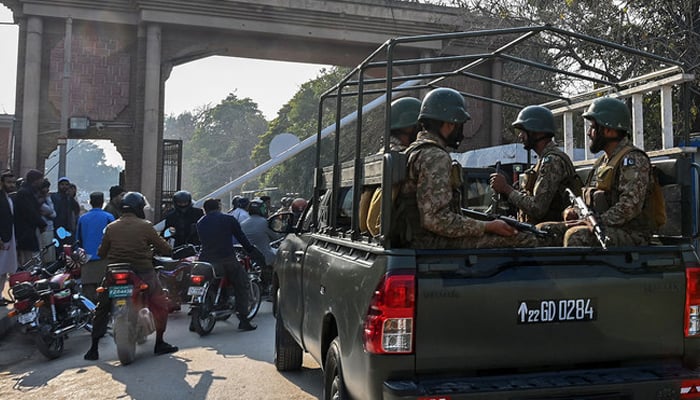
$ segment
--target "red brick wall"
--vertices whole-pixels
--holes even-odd
[[[129,103],[131,57],[125,47],[127,43],[117,37],[105,35],[101,36],[98,30],[89,28],[95,25],[89,25],[81,30],[79,25],[74,27],[71,48],[71,82],[70,99],[71,109],[69,114],[73,116],[88,116],[92,120],[114,121],[118,115]],[[61,97],[63,81],[64,47],[64,40],[60,40],[52,49],[50,55],[50,63],[49,80],[50,84],[48,96],[51,103],[57,110],[61,110]]]

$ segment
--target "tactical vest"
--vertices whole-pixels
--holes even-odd
[[[539,171],[545,157],[552,156],[561,158],[565,163],[567,170],[567,176],[560,183],[560,190],[558,195],[554,196],[547,212],[542,220],[536,221],[519,209],[519,220],[530,223],[538,223],[544,221],[562,221],[562,211],[571,204],[569,198],[564,189],[568,188],[574,192],[577,196],[580,195],[583,184],[576,172],[572,163],[569,158],[556,147],[548,147],[542,155],[538,163],[534,166],[524,172],[523,185],[524,192],[529,196],[534,196],[534,187],[539,176]]]
[[[602,157],[597,160],[587,178],[584,193],[584,201],[598,213],[602,213],[618,202],[620,193],[617,186],[622,161],[625,156],[633,151],[639,152],[649,159],[643,151],[628,144],[610,159],[606,165],[602,166]],[[625,229],[650,231],[656,229],[665,223],[666,216],[665,211],[665,204],[661,190],[655,171],[652,166],[650,170],[650,177],[645,199],[641,213],[626,224]],[[604,202],[595,200],[596,193],[604,193]]]
[[[402,182],[399,185],[399,192],[394,202],[392,215],[391,228],[391,238],[392,246],[399,247],[409,246],[412,242],[437,236],[431,232],[424,229],[421,225],[420,218],[420,214],[417,203],[416,192],[408,193],[403,193],[402,187],[406,183]],[[450,175],[450,184],[452,187],[453,197],[450,203],[450,208],[453,212],[461,214],[461,203],[462,169],[461,165],[457,162],[453,160]],[[410,177],[412,166],[418,153],[415,151],[428,146],[435,146],[444,151],[449,155],[447,151],[436,142],[427,140],[413,142],[405,151],[407,158],[407,177]]]

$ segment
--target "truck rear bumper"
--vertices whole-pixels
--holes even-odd
[[[693,379],[697,385],[700,378],[700,373],[679,367],[672,367],[655,365],[649,366],[539,373],[481,377],[431,378],[412,380],[390,380],[383,383],[383,398],[387,400],[411,399],[432,400],[496,400],[630,400],[635,399],[654,400],[679,399],[682,385]]]

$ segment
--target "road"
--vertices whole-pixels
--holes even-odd
[[[226,322],[218,321],[212,333],[203,338],[187,330],[189,321],[185,311],[171,314],[165,337],[167,341],[180,347],[179,351],[170,355],[153,356],[154,335],[143,345],[137,347],[137,359],[129,366],[121,366],[116,354],[116,348],[111,336],[103,338],[100,344],[100,361],[83,361],[83,355],[89,347],[90,339],[88,332],[74,333],[65,343],[64,354],[56,360],[48,361],[35,349],[30,338],[18,332],[12,332],[0,341],[0,400],[125,399],[189,399],[319,399],[322,392],[321,372],[317,363],[309,356],[305,355],[302,371],[288,373],[278,373],[273,365],[274,345],[274,318],[271,312],[271,303],[263,303],[263,308],[254,320],[258,325],[258,330],[250,332],[238,331],[235,316]]]

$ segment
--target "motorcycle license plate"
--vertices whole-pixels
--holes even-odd
[[[29,312],[24,314],[19,314],[18,317],[18,322],[23,325],[31,323],[35,320],[37,315],[35,310],[33,310]]]
[[[187,294],[191,296],[200,296],[204,295],[206,289],[202,286],[189,286]]]
[[[109,298],[117,298],[128,297],[132,295],[133,286],[131,285],[125,285],[123,286],[109,286],[108,290]]]

